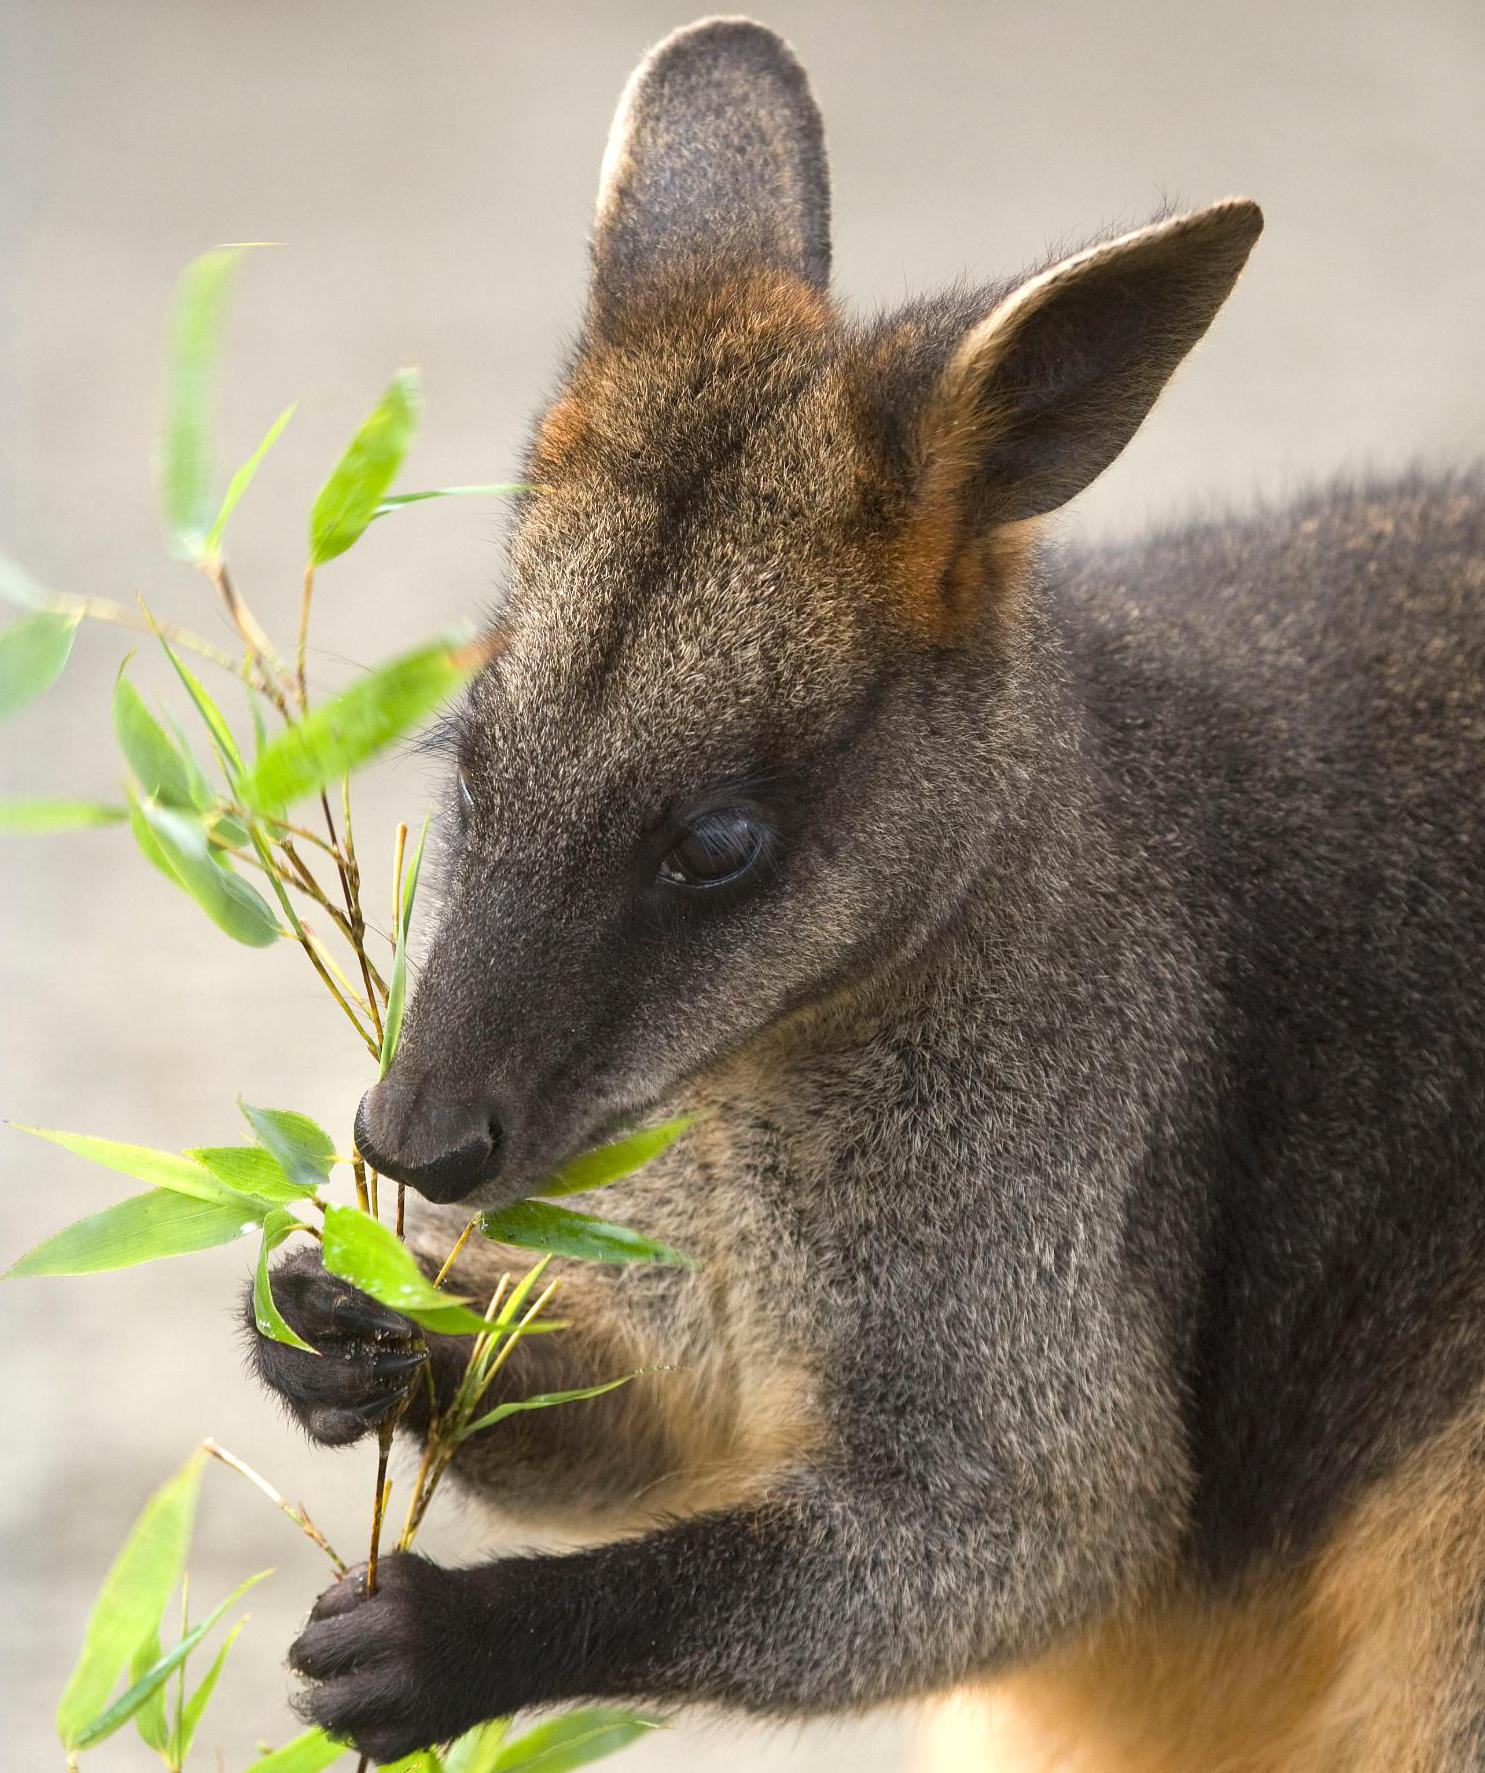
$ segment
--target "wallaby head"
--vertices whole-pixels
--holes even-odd
[[[640,66],[621,101],[601,173],[587,320],[565,385],[535,434],[495,659],[474,684],[459,719],[445,905],[392,1070],[364,1101],[357,1132],[368,1159],[434,1198],[490,1205],[519,1196],[543,1170],[651,1107],[784,1018],[912,951],[994,866],[990,834],[1034,788],[1040,758],[1022,690],[1041,647],[1029,547],[1037,521],[1079,492],[1117,455],[1230,291],[1262,224],[1254,203],[1230,200],[1096,245],[1014,286],[922,304],[865,325],[845,319],[829,297],[829,195],[819,116],[800,66],[780,38],[752,22],[722,18],[678,31]]]

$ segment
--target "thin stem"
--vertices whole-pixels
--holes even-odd
[[[349,775],[342,776],[342,798],[345,868],[355,938],[354,945],[379,1039],[383,1039],[383,1027],[377,1003],[376,974],[365,948],[366,923],[360,899],[361,873],[355,850]],[[383,984],[383,996],[390,995]]]
[[[216,838],[213,846],[237,861],[260,870],[282,886],[288,886],[302,893],[325,911],[349,939],[344,917],[333,904],[329,903],[297,857],[285,850],[285,854],[296,865],[291,873],[275,865],[271,855],[266,862],[262,854],[252,853]],[[324,947],[323,943],[319,943],[322,954],[350,996],[364,1007],[368,1007],[357,989],[351,985]]]
[[[232,654],[193,632],[165,622],[153,623],[142,619],[125,606],[106,598],[54,594],[47,597],[47,607],[127,628],[137,632],[162,635],[174,645],[192,651],[237,676],[242,676],[239,660]]]
[[[358,1151],[353,1157],[353,1168],[358,1206],[362,1212],[370,1212],[370,1202],[365,1163]]]
[[[423,1501],[436,1462],[450,1455],[457,1444],[457,1431],[461,1408],[487,1339],[482,1336],[476,1338],[455,1396],[447,1411],[440,1414],[436,1406],[436,1390],[433,1385],[431,1360],[424,1368],[433,1402],[427,1439],[410,1495],[408,1507],[397,1549],[408,1550],[427,1504]],[[502,1274],[482,1314],[487,1322],[493,1319],[501,1304],[510,1281],[510,1274]],[[450,1253],[434,1284],[440,1285],[477,1220],[472,1220]]]
[[[542,1312],[560,1285],[557,1277],[539,1295],[516,1325],[510,1328],[495,1355],[476,1377],[475,1369],[480,1363],[482,1350],[488,1347],[488,1337],[478,1338],[457,1397],[437,1438],[437,1453],[412,1500],[412,1504],[398,1547],[405,1550],[421,1525],[436,1490],[455,1453],[470,1419],[522,1334]],[[488,1319],[494,1303],[485,1312]],[[436,1438],[430,1432],[430,1446]]]
[[[311,899],[324,910],[348,942],[356,947],[356,937],[350,920],[345,913],[329,899],[317,880],[292,845],[287,839],[279,839],[279,849],[294,871],[291,877],[279,876]],[[369,973],[374,996],[378,991],[384,999],[387,994],[387,985],[377,968],[371,964],[368,957],[363,961],[364,970]],[[364,921],[361,925],[364,939]]]
[[[287,885],[303,893],[325,912],[348,942],[355,942],[346,914],[327,898],[322,888],[292,846],[285,840],[280,842],[280,852],[291,867],[291,872],[286,873],[259,859],[257,864],[281,885]],[[387,987],[379,972],[367,959],[364,963],[364,971],[369,972],[373,995],[379,990],[385,998]],[[239,850],[231,849],[232,854],[244,860],[252,860]],[[359,1001],[364,1001],[354,989],[348,987]],[[379,1038],[374,1049],[379,1055],[380,1045]]]
[[[399,822],[396,828],[394,839],[393,884],[393,928],[399,938],[402,926],[402,887],[405,850],[409,827],[405,822]]]
[[[400,1411],[383,1423],[379,1433],[379,1450],[376,1489],[367,1564],[366,1593],[368,1597],[375,1594],[380,1550],[380,1539],[390,1488],[387,1471],[396,1418]]]
[[[338,854],[323,836],[306,827],[300,826],[271,814],[259,814],[264,822],[277,830],[283,830],[318,847],[322,850],[338,859]],[[245,812],[249,809],[237,808],[238,812]]]
[[[307,685],[306,666],[307,638],[313,592],[315,568],[312,561],[306,565],[303,579],[296,652],[296,680],[297,696],[301,710],[307,709]]]
[[[327,793],[321,790],[320,801],[326,825],[332,844],[345,907],[345,921],[341,926],[356,955],[362,971],[371,1019],[376,1036],[378,1056],[381,1048],[383,1030],[369,961],[364,951],[365,923],[361,913],[355,874],[348,850],[342,851]]]
[[[325,944],[308,923],[304,923],[303,927],[327,968],[332,972],[346,997],[361,1010],[369,1012],[372,1006],[342,970]]]
[[[553,1278],[538,1296],[505,1339],[486,1369],[481,1380],[479,1396],[472,1400],[471,1408],[477,1405],[490,1383],[503,1365],[520,1339],[521,1333],[529,1327],[545,1308],[561,1285],[561,1276]]]
[[[350,927],[344,913],[329,899],[320,883],[287,837],[280,837],[278,841],[279,848],[293,870],[295,884],[329,913],[350,940]],[[336,855],[337,867],[340,859]]]
[[[266,635],[235,589],[224,559],[214,553],[205,563],[205,569],[220,593],[228,612],[263,680],[264,691],[287,721],[290,716],[280,677],[282,668]]]
[[[344,1575],[348,1567],[307,1513],[302,1504],[291,1502],[267,1480],[244,1461],[211,1438],[206,1438],[201,1444],[204,1451],[244,1477],[256,1487],[327,1554],[338,1575]]]
[[[409,1549],[421,1518],[418,1503],[424,1491],[433,1463],[442,1451],[442,1442],[430,1433],[416,1475],[403,1527],[397,1543],[396,1550],[403,1551]]]
[[[380,1045],[362,1024],[350,1002],[345,998],[322,960],[308,934],[296,931],[295,936],[323,982],[373,1056],[379,1056]]]
[[[433,1281],[435,1287],[441,1286],[451,1269],[455,1261],[479,1223],[478,1217],[470,1219],[461,1232],[459,1237]]]

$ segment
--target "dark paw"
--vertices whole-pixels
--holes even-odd
[[[317,1355],[263,1336],[255,1324],[250,1289],[245,1311],[253,1364],[261,1381],[281,1398],[310,1437],[324,1445],[348,1445],[374,1430],[421,1377],[427,1358],[417,1329],[407,1320],[323,1268],[318,1246],[295,1252],[272,1272],[271,1283],[277,1308],[295,1332],[321,1352]]]
[[[312,1682],[296,1705],[304,1718],[382,1764],[452,1738],[494,1714],[482,1702],[478,1688],[487,1685],[488,1624],[473,1592],[474,1572],[444,1569],[410,1553],[393,1553],[379,1561],[377,1594],[366,1597],[364,1565],[351,1571],[317,1601],[306,1628],[289,1650],[291,1667]]]

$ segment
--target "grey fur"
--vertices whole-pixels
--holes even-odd
[[[1084,556],[1004,543],[995,524],[1065,498],[1114,454],[1221,300],[1257,230],[1252,206],[1230,205],[1150,235],[1163,269],[1074,377],[1050,349],[944,438],[945,399],[986,316],[1015,308],[1005,289],[959,295],[862,328],[821,305],[811,256],[782,272],[772,241],[716,273],[656,248],[635,303],[601,308],[535,448],[496,661],[475,686],[456,739],[474,807],[452,818],[444,911],[371,1132],[405,1151],[472,1105],[499,1118],[499,1165],[457,1206],[413,1214],[417,1245],[436,1262],[474,1205],[501,1201],[623,1121],[686,1107],[707,1117],[670,1155],[593,1203],[699,1257],[698,1271],[570,1271],[572,1333],[529,1344],[508,1377],[512,1395],[676,1363],[597,1403],[522,1417],[466,1450],[463,1481],[517,1518],[638,1536],[478,1573],[491,1665],[511,1657],[501,1607],[529,1621],[542,1655],[489,1703],[623,1693],[806,1714],[921,1693],[1022,1663],[1110,1614],[1300,1564],[1348,1508],[1474,1394],[1483,1350],[1474,1276],[1485,1253],[1484,851],[1485,494],[1479,474],[1345,491]],[[652,897],[653,862],[679,819],[720,791],[764,804],[782,831],[764,883],[709,912]],[[630,243],[670,215],[669,114],[642,88]],[[728,24],[683,38],[688,83],[754,79],[760,32]],[[1051,411],[1069,415],[1032,467],[1057,493],[999,505],[1007,444]],[[960,519],[921,535],[929,474],[949,451],[982,475],[948,485]],[[519,1256],[483,1247],[456,1271],[472,1290]],[[807,144],[778,201],[791,228],[797,176],[824,189]],[[686,191],[701,141],[688,100],[679,120]],[[1073,347],[1095,336],[1108,293],[1091,284]],[[362,1713],[328,1681],[321,1714],[350,1728]],[[941,583],[902,576],[941,544]]]

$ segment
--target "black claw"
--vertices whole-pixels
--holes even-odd
[[[364,1422],[374,1423],[386,1414],[402,1397],[402,1388],[394,1388],[389,1390],[379,1392],[368,1398],[347,1407],[350,1415]]]
[[[428,1358],[426,1349],[419,1349],[403,1354],[378,1354],[373,1357],[375,1367],[378,1377],[402,1374],[426,1363]]]
[[[407,1340],[413,1332],[408,1320],[366,1297],[347,1294],[332,1301],[330,1307],[330,1325],[334,1330]]]

